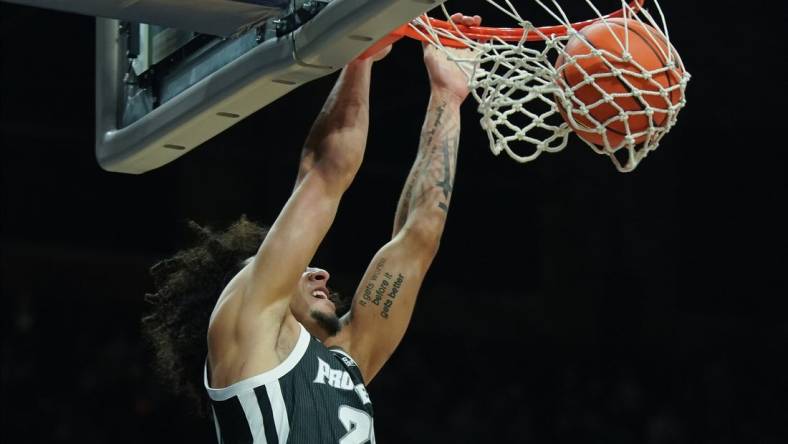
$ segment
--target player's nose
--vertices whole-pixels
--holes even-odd
[[[329,280],[330,274],[325,270],[317,268],[308,268],[307,271],[307,276],[310,281],[320,281],[324,284]]]

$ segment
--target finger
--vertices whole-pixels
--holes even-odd
[[[466,26],[480,26],[482,19],[479,15],[470,16],[466,16],[461,13],[456,13],[451,16],[450,20],[454,23]]]
[[[433,43],[429,42],[422,42],[422,48],[425,55],[429,54],[428,53],[436,51],[437,49]]]

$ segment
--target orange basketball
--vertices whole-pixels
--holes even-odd
[[[668,108],[679,103],[683,99],[681,88],[671,89],[666,96],[659,94],[661,87],[666,89],[678,85],[684,73],[682,64],[675,50],[659,30],[634,20],[628,20],[630,61],[621,60],[624,52],[621,45],[626,43],[625,19],[616,18],[591,25],[580,31],[588,43],[575,36],[567,42],[565,51],[568,56],[578,57],[575,63],[560,69],[565,63],[566,57],[561,53],[555,65],[560,74],[558,81],[560,88],[569,89],[581,84],[586,78],[584,71],[590,76],[595,76],[594,83],[582,85],[574,91],[575,97],[588,107],[590,116],[605,127],[608,141],[613,148],[621,147],[627,134],[627,124],[632,135],[649,129],[649,116],[642,112],[651,107],[653,111],[652,119],[655,127],[668,125]],[[556,100],[559,111],[580,137],[594,145],[605,146],[603,135],[593,131],[597,125],[590,119],[576,112],[572,114],[576,124],[572,124],[560,101]],[[614,98],[612,102],[606,102],[591,106],[603,99],[604,94],[632,93],[636,89],[644,92],[640,98],[629,95]],[[676,67],[656,73],[668,65],[670,58],[671,53]],[[637,144],[643,142],[648,136],[644,134],[635,138]],[[593,51],[591,47],[611,54],[592,55]],[[651,79],[633,73],[643,73],[644,70],[651,73]],[[613,75],[616,70],[620,70],[619,76]]]

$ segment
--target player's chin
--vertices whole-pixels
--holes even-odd
[[[311,310],[316,311],[322,312],[328,314],[336,314],[336,306],[332,300],[326,299],[318,299],[314,301],[310,305]]]
[[[311,317],[327,332],[330,337],[338,333],[341,327],[339,318],[333,310],[321,307],[321,308],[313,306],[310,312]]]

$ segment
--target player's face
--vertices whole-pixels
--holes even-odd
[[[308,328],[313,325],[318,326],[330,335],[335,334],[338,327],[338,320],[336,314],[336,306],[329,298],[330,292],[327,285],[330,277],[329,273],[322,269],[309,267],[304,271],[299,282],[298,293],[291,300],[291,309],[298,320]]]

